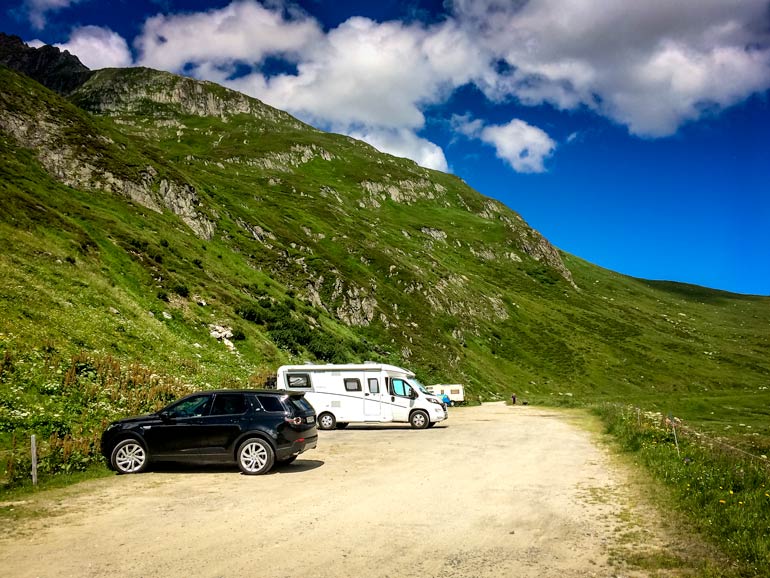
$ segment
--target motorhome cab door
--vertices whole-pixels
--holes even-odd
[[[410,410],[414,403],[412,397],[412,388],[406,380],[399,378],[390,378],[390,399],[392,411],[392,421],[405,422],[409,421],[409,416]]]

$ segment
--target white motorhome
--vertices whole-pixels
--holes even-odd
[[[279,367],[277,374],[277,388],[305,392],[305,397],[316,410],[319,428],[326,430],[336,428],[341,429],[352,423],[408,422],[414,428],[420,429],[432,426],[448,418],[445,404],[437,397],[428,392],[411,371],[391,365],[374,363],[358,364],[294,365]]]
[[[443,399],[446,394],[450,401],[450,405],[465,403],[464,388],[462,384],[436,384],[427,386],[426,389],[433,394]]]

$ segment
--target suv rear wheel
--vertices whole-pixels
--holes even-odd
[[[266,473],[272,468],[275,459],[275,455],[273,450],[269,443],[259,438],[249,438],[242,443],[239,448],[237,454],[238,465],[241,471],[247,475],[258,475]]]

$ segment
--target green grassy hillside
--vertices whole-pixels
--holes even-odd
[[[35,428],[71,432],[90,419],[91,428],[121,412],[146,409],[182,389],[262,383],[282,362],[382,360],[414,369],[424,383],[463,382],[472,398],[506,398],[513,392],[533,402],[585,404],[604,399],[631,401],[694,419],[717,431],[738,422],[754,426],[737,437],[752,447],[769,447],[770,298],[737,295],[679,284],[644,281],[613,273],[555,249],[512,210],[473,191],[460,179],[379,152],[362,142],[310,128],[287,114],[218,86],[145,69],[99,70],[67,100],[6,68],[0,68],[0,357],[0,436],[7,447],[13,432]],[[167,383],[167,392],[133,405],[115,393],[110,404],[94,392],[83,405],[68,402],[67,386],[106,383],[106,366],[121,374],[117,388],[138,363],[148,372],[144,383]]]

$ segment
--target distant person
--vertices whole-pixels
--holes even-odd
[[[516,395],[514,392],[511,397],[512,403],[512,405],[516,405]]]

